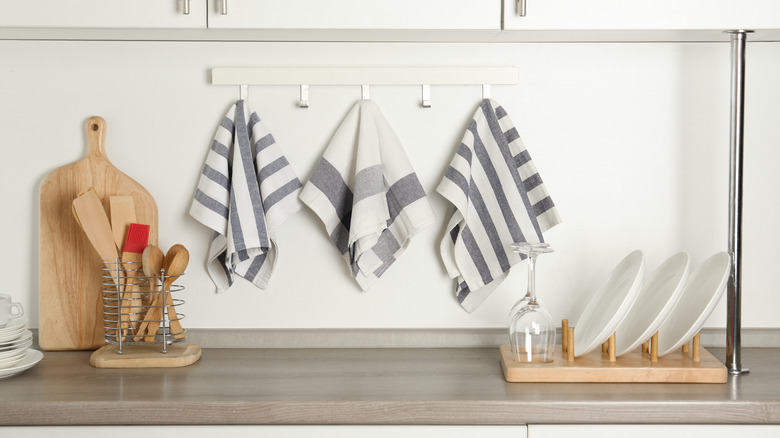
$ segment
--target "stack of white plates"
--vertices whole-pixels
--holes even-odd
[[[0,329],[0,378],[6,378],[22,372],[30,368],[36,364],[42,359],[43,355],[40,351],[28,348],[32,345],[32,332],[27,329],[28,321],[25,317],[17,320],[13,320],[5,327]]]

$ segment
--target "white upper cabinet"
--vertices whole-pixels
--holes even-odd
[[[350,30],[491,30],[496,32],[500,30],[501,0],[209,0],[208,13],[208,27],[228,29]]]
[[[519,0],[525,2],[526,15],[522,18],[518,13],[519,8],[517,0],[504,0],[503,29],[509,30],[689,30],[766,29],[780,29],[780,1],[776,0],[655,0],[649,1],[623,0]]]
[[[29,27],[68,28],[205,28],[206,0],[80,0],[76,1],[56,0],[16,0],[12,1],[4,1],[0,15],[0,27],[15,28]],[[185,14],[187,7],[189,13]]]

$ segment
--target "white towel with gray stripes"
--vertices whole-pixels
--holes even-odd
[[[561,218],[518,133],[506,112],[494,99],[484,99],[466,130],[461,144],[437,189],[440,194],[453,204],[453,211],[440,246],[441,256],[450,277],[455,279],[455,294],[462,307],[469,313],[473,312],[504,279],[510,268],[526,257],[512,251],[511,244],[517,242],[543,242],[542,233],[561,222]]]
[[[302,185],[271,134],[245,100],[239,100],[231,107],[218,128],[205,162],[190,211],[191,216],[213,231],[207,262],[207,270],[218,292],[224,292],[234,283],[234,275],[241,276],[263,290],[267,288],[277,257],[278,249],[273,237],[278,226],[302,207],[298,197]]]
[[[435,221],[435,216],[425,193],[405,153],[399,140],[375,103],[369,100],[360,100],[349,112],[335,134],[300,195],[301,200],[317,214],[324,224],[331,240],[348,264],[351,274],[364,291],[369,289],[403,252],[414,234]]]

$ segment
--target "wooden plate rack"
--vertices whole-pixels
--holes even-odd
[[[568,326],[568,320],[562,320],[562,344],[557,348],[552,363],[524,363],[516,362],[509,344],[500,346],[501,363],[505,378],[509,382],[538,383],[546,382],[597,383],[726,383],[728,374],[726,368],[721,362],[700,345],[700,333],[678,351],[674,351],[662,357],[658,357],[658,337],[657,333],[640,348],[616,358],[615,351],[615,333],[602,345],[602,349],[574,358],[574,328]]]

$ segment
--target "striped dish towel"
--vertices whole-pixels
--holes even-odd
[[[263,125],[257,115],[244,100],[239,100],[230,109],[218,128],[206,160],[190,210],[191,216],[214,231],[207,260],[207,270],[218,292],[225,292],[233,283],[235,274],[263,289],[267,287],[276,261],[277,246],[273,238],[274,231],[283,222],[302,207],[298,199],[301,183],[271,134]]]
[[[494,99],[484,99],[468,127],[461,144],[437,189],[454,207],[440,246],[441,256],[450,277],[456,279],[455,290],[457,299],[467,312],[473,312],[503,280],[512,266],[520,262],[524,257],[512,251],[511,244],[517,242],[543,242],[542,233],[561,222],[560,216],[519,135],[506,112]]]
[[[300,195],[301,200],[316,213],[323,222],[332,241],[349,265],[351,274],[365,292],[393,263],[402,253],[415,233],[435,221],[435,216],[425,193],[398,139],[376,104],[369,100],[360,100],[350,111],[341,124]]]

